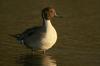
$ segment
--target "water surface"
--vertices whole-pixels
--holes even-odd
[[[0,3],[0,66],[100,66],[100,6],[100,1],[98,0],[19,0],[21,1],[15,0],[9,0],[11,1],[5,0],[1,0]],[[25,30],[28,28],[38,25],[40,25],[41,21],[41,9],[47,6],[52,6],[57,9],[57,13],[63,16],[63,18],[57,18],[53,19],[52,23],[56,29],[58,33],[58,40],[56,44],[49,50],[47,51],[47,55],[39,56],[33,56],[30,49],[27,48],[23,45],[18,44],[14,38],[10,36],[10,35],[23,32]]]

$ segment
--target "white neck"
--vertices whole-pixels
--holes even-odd
[[[49,20],[44,20],[43,22],[43,26],[48,27],[48,26],[52,26],[51,21]]]
[[[50,20],[44,20],[43,24],[43,28],[44,26],[46,30],[50,30],[52,27],[53,29],[53,27]]]
[[[47,26],[52,26],[51,21],[49,20],[45,20],[46,27]]]

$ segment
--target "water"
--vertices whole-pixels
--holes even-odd
[[[33,55],[35,56],[31,55],[22,55],[17,61],[18,64],[23,64],[25,66],[57,66],[56,60],[54,59],[50,56],[46,55]]]
[[[62,0],[39,0],[20,0],[22,1],[14,0],[15,1],[11,0],[9,1],[5,0],[1,0],[0,3],[0,38],[0,66],[100,66],[100,6],[100,1],[98,0]],[[41,9],[49,5],[52,6],[55,8],[56,8],[58,14],[64,17],[62,18],[57,18],[53,19],[52,23],[56,29],[58,33],[58,40],[56,44],[49,50],[48,50],[46,55],[33,56],[30,49],[27,48],[23,45],[17,44],[16,40],[12,37],[9,35],[11,35],[22,32],[28,28],[32,27],[33,26],[40,25],[41,19],[40,15],[41,13]]]

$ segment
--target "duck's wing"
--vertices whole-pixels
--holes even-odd
[[[27,29],[23,32],[20,34],[19,33],[17,38],[20,40],[22,40],[26,38],[27,37],[31,36],[31,35],[36,33],[40,30],[38,29],[41,29],[41,27],[34,27]]]

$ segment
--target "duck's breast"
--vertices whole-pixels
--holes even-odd
[[[51,48],[55,43],[57,39],[57,33],[53,26],[50,27],[49,28],[48,26],[47,31],[43,39],[42,40],[42,48],[47,49]]]

